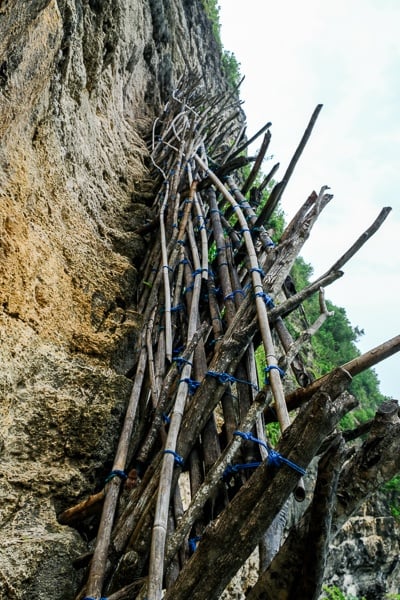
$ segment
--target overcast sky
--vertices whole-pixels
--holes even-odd
[[[392,206],[392,211],[381,228],[344,268],[345,276],[327,289],[326,295],[333,302],[345,308],[351,324],[366,331],[357,344],[362,353],[400,333],[400,256],[399,245],[400,221],[400,0],[336,0],[329,2],[318,0],[219,0],[223,46],[236,54],[245,78],[241,91],[250,136],[268,121],[272,121],[270,153],[274,157],[263,165],[266,173],[275,161],[282,165],[275,178],[282,176],[316,105],[320,103],[324,105],[309,142],[282,200],[282,206],[288,220],[314,188],[317,192],[323,184],[330,185],[334,198],[317,221],[302,253],[305,260],[313,265],[315,277],[326,271],[374,220],[383,206]],[[376,366],[381,392],[400,400],[400,353]]]

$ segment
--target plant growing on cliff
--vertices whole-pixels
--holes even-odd
[[[228,82],[232,87],[237,87],[240,81],[241,76],[240,71],[240,65],[234,53],[223,48],[221,37],[221,28],[219,14],[219,8],[217,0],[201,0],[207,16],[211,23],[213,34],[219,48],[221,56],[221,60],[225,75]]]
[[[365,597],[359,598],[352,596],[345,595],[337,586],[323,586],[323,592],[328,595],[323,596],[321,600],[366,600]]]

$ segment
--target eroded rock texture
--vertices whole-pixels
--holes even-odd
[[[146,165],[147,151],[143,138],[183,71],[195,68],[215,90],[224,85],[217,48],[200,0],[5,0],[0,3],[0,407],[0,515],[0,598],[17,600],[27,598],[69,600],[76,592],[81,574],[72,567],[73,559],[87,550],[85,535],[57,524],[57,513],[97,489],[109,470],[132,381],[127,376],[134,362],[133,350],[140,321],[135,311],[137,266],[144,252],[143,240],[133,230],[150,218]]]

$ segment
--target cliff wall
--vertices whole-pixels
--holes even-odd
[[[146,170],[147,150],[142,138],[149,133],[151,120],[160,110],[181,75],[190,68],[196,70],[208,86],[225,87],[215,40],[200,0],[6,0],[0,4],[0,340],[0,478],[0,599],[48,598],[73,599],[80,577],[72,566],[73,558],[87,551],[85,535],[58,524],[56,514],[100,487],[112,464],[119,428],[132,383],[127,376],[135,358],[132,353],[139,323],[135,308],[136,267],[144,252],[143,240],[132,231],[149,217],[150,210],[146,204],[146,187],[151,186]]]

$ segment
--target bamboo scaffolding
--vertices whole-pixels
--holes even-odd
[[[84,591],[87,597],[100,598],[105,591],[110,599],[160,600],[166,586],[166,599],[185,600],[194,592],[199,600],[215,600],[227,576],[245,560],[246,552],[259,543],[293,489],[301,496],[301,476],[285,470],[271,477],[264,421],[275,419],[270,403],[276,411],[283,435],[279,447],[302,467],[310,460],[340,417],[356,405],[353,399],[340,395],[353,375],[400,350],[400,335],[345,365],[343,370],[286,394],[279,370],[291,367],[300,383],[306,381],[306,372],[297,354],[328,316],[322,289],[343,275],[341,268],[380,227],[391,209],[385,207],[375,221],[324,275],[275,307],[268,295],[279,295],[291,268],[320,213],[332,198],[325,186],[308,197],[287,226],[278,244],[274,245],[265,227],[295,168],[322,107],[317,106],[281,182],[275,185],[265,208],[259,212],[259,197],[278,169],[276,164],[258,187],[253,186],[270,142],[270,123],[244,142],[245,127],[235,121],[240,105],[230,92],[209,98],[196,77],[184,76],[161,115],[154,123],[150,142],[155,185],[154,220],[139,230],[150,244],[142,269],[143,280],[138,288],[138,307],[144,318],[132,391],[111,474],[103,490],[59,516],[62,523],[76,523],[104,505],[93,554],[81,559],[85,563],[91,559]],[[290,336],[284,320],[305,298],[320,291],[320,316],[294,340]],[[236,460],[261,463],[250,479],[242,473],[231,488],[222,479],[226,467]],[[214,573],[208,572],[209,581],[201,582],[213,540],[218,540],[214,564],[221,564],[229,556],[229,568],[216,583]],[[265,351],[269,385],[260,391],[254,350],[261,342]],[[180,496],[181,472],[188,464],[191,498],[185,511]],[[125,487],[120,499],[121,478],[126,469],[141,475],[133,488]],[[264,139],[256,158],[238,156],[263,133]],[[305,414],[291,422],[288,411],[312,398]],[[223,532],[240,536],[244,547],[234,554]],[[249,161],[255,164],[244,184],[233,172]],[[259,445],[234,433],[238,429],[255,434]],[[188,548],[189,537],[202,538],[194,555]],[[145,414],[146,418],[131,438],[137,412]],[[274,343],[272,328],[280,335],[282,349]],[[301,438],[306,427],[313,434],[309,440]],[[328,395],[339,396],[335,409]],[[221,195],[218,201],[214,187]]]

